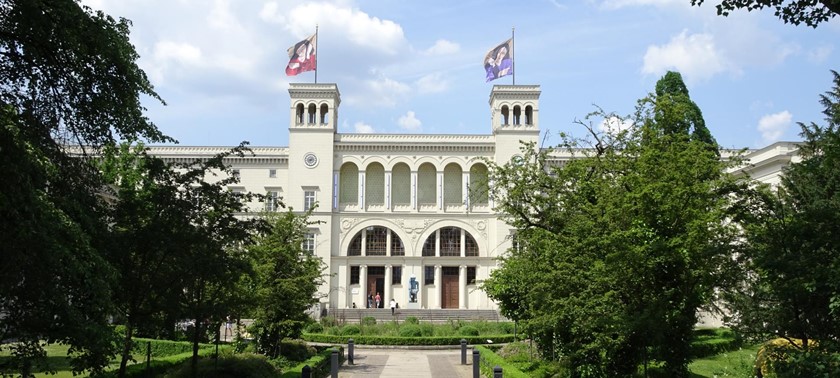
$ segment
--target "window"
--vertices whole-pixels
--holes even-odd
[[[269,169],[269,178],[276,178],[277,169]]]
[[[315,233],[311,232],[309,232],[304,235],[303,245],[302,243],[302,249],[306,252],[311,253],[309,254],[314,254],[315,250],[316,241],[316,237]]]
[[[430,285],[434,284],[435,269],[434,266],[425,266],[424,269],[424,285]]]
[[[475,240],[469,233],[465,232],[465,256],[470,257],[475,257],[479,256],[479,250],[478,245]]]
[[[232,169],[231,173],[232,177],[234,177],[238,179],[241,177],[240,174],[240,170],[238,169]]]
[[[269,191],[266,193],[265,204],[265,212],[274,212],[279,210],[279,191]]]
[[[392,268],[392,284],[398,285],[397,284],[402,284],[402,266],[395,266],[393,267]]]
[[[467,268],[467,276],[466,280],[468,285],[472,285],[476,284],[476,267],[472,266],[468,267]]]
[[[350,284],[359,284],[360,278],[360,267],[358,266],[351,266],[350,269]]]
[[[304,192],[304,211],[307,211],[311,209],[314,209],[316,204],[316,192],[314,191],[308,190]]]
[[[360,231],[352,240],[348,248],[347,255],[350,256],[360,256],[362,247],[362,235]]]
[[[405,256],[405,249],[404,245],[399,236],[392,231],[391,234],[391,256]]]
[[[389,230],[384,227],[368,227],[366,230],[366,247],[365,254],[368,256],[385,256],[387,249],[387,234]]]
[[[436,233],[432,233],[427,239],[424,244],[422,250],[422,256],[435,256],[435,243]]]
[[[440,256],[450,256],[459,257],[461,252],[461,229],[456,227],[446,227],[440,229]]]

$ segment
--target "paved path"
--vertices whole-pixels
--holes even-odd
[[[468,365],[460,365],[460,349],[440,350],[375,349],[361,349],[357,347],[355,351],[354,365],[343,364],[339,372],[339,377],[348,378],[398,377],[402,378],[425,377],[451,377],[468,378],[472,376],[472,350],[468,349]]]

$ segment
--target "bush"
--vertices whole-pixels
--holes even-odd
[[[399,333],[400,337],[418,337],[422,336],[422,331],[419,325],[410,324],[409,325],[405,325],[400,329]]]
[[[308,360],[312,355],[316,354],[315,348],[307,345],[303,340],[285,340],[281,342],[280,351],[281,356],[285,357],[287,360],[297,362]]]
[[[302,337],[307,341],[320,343],[341,344],[346,344],[349,338],[353,338],[356,345],[460,345],[460,339],[466,339],[469,344],[485,344],[489,340],[493,343],[506,343],[514,341],[512,335],[498,335],[466,336],[452,335],[446,336],[424,337],[405,337],[383,336],[360,335],[352,336],[338,336],[323,334],[306,334]],[[410,325],[401,327],[403,329],[414,325]]]
[[[321,333],[324,331],[324,327],[319,323],[311,323],[305,327],[304,331],[308,333]]]
[[[133,343],[131,353],[133,355],[137,358],[141,356],[145,357],[147,350],[148,344],[151,343],[151,356],[155,358],[175,355],[192,352],[192,343],[185,341],[174,341],[139,338],[132,338]],[[214,344],[199,344],[199,349],[207,349],[214,348]]]
[[[303,367],[309,365],[312,369],[311,373],[313,377],[324,377],[329,376],[331,360],[331,355],[333,347],[331,347],[321,351],[316,355],[305,361],[283,372],[280,378],[297,378],[302,376]],[[342,364],[345,359],[345,354],[342,346],[338,346],[339,364]]]
[[[465,336],[479,336],[479,330],[476,328],[472,326],[466,325],[468,326],[462,326],[458,331],[460,335]]]
[[[435,335],[435,329],[434,325],[427,323],[423,323],[425,324],[420,324],[419,326],[421,330],[422,336],[430,337]],[[447,333],[450,334],[452,333]]]
[[[362,332],[359,325],[349,324],[351,325],[346,325],[343,327],[341,329],[340,335],[344,336],[351,335],[358,335]]]
[[[407,324],[419,324],[419,319],[413,316],[409,316],[404,319],[404,323]]]
[[[376,320],[374,317],[368,316],[366,317],[364,317],[361,322],[361,325],[366,326],[371,326],[376,325]]]
[[[327,317],[322,317],[320,320],[320,324],[324,327],[335,327],[339,324],[336,318],[332,316],[325,316]]]
[[[503,370],[504,376],[510,378],[527,378],[530,376],[524,373],[501,357],[497,355],[489,349],[482,346],[475,346],[475,349],[480,352],[480,357],[485,363],[480,363],[481,370],[484,376],[492,377],[493,375],[492,367],[499,365]]]
[[[199,360],[197,367],[196,376],[210,378],[221,377],[266,378],[279,376],[279,372],[274,367],[264,356],[256,354],[239,354],[235,355],[221,355],[216,362],[213,358],[203,358]],[[182,363],[178,369],[167,375],[167,377],[180,378],[194,377],[193,376],[189,359]]]

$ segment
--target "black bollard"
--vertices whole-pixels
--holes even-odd
[[[474,348],[473,353],[473,378],[480,378],[480,352]]]
[[[352,338],[348,340],[348,364],[353,366],[354,362],[354,341]]]
[[[311,368],[309,365],[305,365],[302,369],[302,373],[301,377],[304,378],[311,378]]]
[[[496,365],[493,369],[493,378],[503,378],[503,370],[500,366]]]
[[[467,355],[466,351],[467,347],[467,342],[464,338],[460,340],[461,346],[461,363],[462,365],[466,365]]]
[[[334,378],[338,378],[339,362],[338,350],[335,348],[332,349],[331,360],[331,377]]]

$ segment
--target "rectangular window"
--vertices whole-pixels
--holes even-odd
[[[307,252],[311,254],[315,252],[316,239],[316,235],[312,232],[309,232],[304,235],[304,240],[302,245],[302,249]]]
[[[396,266],[392,267],[392,284],[396,285],[401,284],[402,280],[402,267],[400,266]]]
[[[307,211],[311,209],[314,209],[316,202],[316,192],[314,191],[308,190],[304,192],[304,211]]]
[[[471,267],[467,267],[467,283],[468,285],[472,285],[476,284],[476,267],[472,266]]]
[[[279,210],[279,191],[269,191],[266,193],[265,204],[265,212],[274,212]]]
[[[435,269],[434,266],[425,266],[424,273],[424,285],[430,285],[434,284]]]
[[[359,284],[360,278],[360,267],[358,266],[351,266],[350,269],[350,284]]]
[[[276,178],[277,169],[269,169],[269,178]]]

